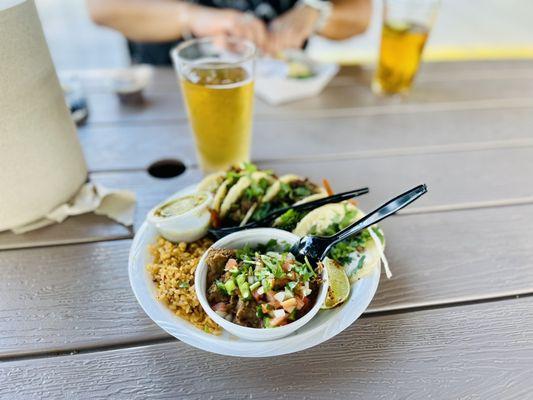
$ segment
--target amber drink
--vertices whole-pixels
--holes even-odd
[[[249,160],[251,139],[253,100],[253,46],[247,42],[236,39],[226,39],[219,41],[212,39],[191,40],[193,48],[180,46],[173,53],[174,61],[178,69],[184,99],[186,104],[189,120],[195,139],[197,155],[202,169],[206,172],[223,170],[234,164]],[[240,46],[245,54],[237,53]],[[184,62],[188,55],[193,59]],[[189,53],[180,50],[189,49]]]
[[[372,88],[375,93],[388,95],[408,93],[421,63],[421,58],[435,14],[438,1],[402,0],[384,0],[384,17],[382,29],[380,53],[378,63],[372,84]]]

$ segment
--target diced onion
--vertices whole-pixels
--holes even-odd
[[[263,295],[264,294],[264,290],[263,286],[261,286],[257,289],[256,293],[259,295]]]
[[[277,309],[273,311],[273,314],[275,318],[280,318],[285,316],[285,311],[282,309]]]
[[[254,282],[254,277],[252,276],[248,276],[248,282],[249,284],[253,284]]]
[[[278,302],[280,302],[284,301],[285,297],[285,292],[279,292],[275,294],[274,297]]]

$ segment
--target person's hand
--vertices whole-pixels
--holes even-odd
[[[270,23],[269,29],[270,33],[269,38],[268,49],[269,53],[275,55],[283,50],[292,48],[296,49],[300,49],[313,32],[320,15],[319,11],[307,6],[298,6],[283,14]]]
[[[267,37],[267,28],[263,21],[251,14],[229,9],[218,9],[200,6],[191,4],[190,12],[188,13],[186,25],[190,33],[197,37],[212,36],[221,35],[238,37],[247,39],[253,42],[261,49],[265,48]]]

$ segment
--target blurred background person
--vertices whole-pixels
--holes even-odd
[[[195,3],[177,0],[87,0],[90,16],[95,23],[112,28],[122,33],[127,39],[132,62],[165,65],[171,63],[169,53],[170,49],[183,39],[217,35],[225,35],[245,38],[253,41],[262,52],[274,55],[286,49],[302,48],[311,34],[318,34],[329,39],[338,40],[348,39],[365,31],[370,21],[372,8],[371,0],[199,0]]]

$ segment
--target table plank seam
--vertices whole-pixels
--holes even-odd
[[[467,81],[471,82],[475,81],[514,80],[526,80],[533,79],[533,69],[529,68],[518,68],[514,69],[511,68],[507,69],[491,69],[485,70],[463,71],[457,72],[452,75],[450,73],[432,72],[430,74],[422,72],[417,78],[418,83],[425,82],[443,82],[447,83],[452,82]],[[341,76],[337,75],[326,87],[351,87],[361,83],[356,77],[350,76]],[[111,94],[108,86],[96,84],[91,82],[91,78],[84,78],[88,81],[86,84],[86,93],[90,95],[93,94],[99,95],[104,94]],[[173,88],[169,88],[168,85],[163,85],[159,84],[148,88],[147,93],[148,98],[152,94],[173,94],[180,91],[178,84]],[[364,67],[363,71],[368,69]],[[92,77],[93,80],[98,78]]]
[[[272,111],[264,111],[259,114],[254,115],[254,120],[271,120],[272,116],[279,120],[287,120],[333,118],[342,118],[360,116],[369,116],[399,114],[410,114],[447,111],[492,110],[523,108],[529,108],[533,107],[533,99],[528,97],[521,98],[470,100],[464,100],[452,102],[421,103],[419,104],[402,104],[339,108],[312,110],[293,110],[289,113],[279,113],[279,108]],[[168,123],[178,123],[188,121],[185,115],[183,117],[151,118],[149,117],[142,119],[105,120],[89,122],[88,126],[114,126],[118,125],[127,126],[137,126]]]
[[[489,110],[496,109],[528,108],[533,107],[533,98],[524,98],[494,99],[472,100],[464,100],[453,102],[444,102],[412,104],[405,104],[378,106],[323,109],[317,110],[294,110],[289,114],[270,112],[264,112],[254,117],[258,119],[275,116],[278,119],[307,119],[311,118],[316,119],[377,115],[400,114],[410,114],[447,111]]]
[[[435,206],[417,207],[416,206],[399,211],[396,215],[404,215],[429,214],[433,214],[447,212],[494,208],[518,206],[533,204],[533,196],[530,197],[512,198],[497,200],[462,203]]]
[[[480,142],[472,142],[426,146],[418,146],[372,150],[366,150],[350,152],[334,153],[322,153],[314,155],[308,155],[274,158],[257,158],[252,161],[258,164],[267,163],[277,163],[282,164],[299,162],[302,163],[307,163],[319,161],[330,161],[353,160],[404,156],[441,154],[471,152],[493,150],[533,147],[533,138],[523,138],[519,139],[515,139]],[[124,173],[141,172],[146,171],[147,166],[143,168],[92,168],[89,173]],[[192,162],[185,166],[189,169],[195,170],[199,168],[198,162]]]
[[[332,161],[349,160],[368,159],[403,156],[441,154],[471,152],[491,150],[508,149],[529,147],[533,147],[533,139],[527,138],[515,139],[481,142],[473,142],[427,146],[419,146],[373,150],[367,150],[351,152],[336,153],[296,156],[288,158],[262,159],[253,160],[254,162],[261,163],[268,163],[277,162],[281,164],[299,162],[306,163],[320,161]]]
[[[81,238],[73,240],[65,240],[61,242],[41,243],[32,246],[26,245],[13,245],[8,247],[0,245],[0,251],[3,252],[20,250],[27,249],[52,248],[54,247],[75,245],[97,243],[103,242],[126,241],[131,241],[135,235],[132,232],[131,234],[122,236],[123,235],[117,235],[116,237],[94,238]]]
[[[3,364],[27,360],[81,355],[86,354],[136,348],[180,341],[162,331],[160,332],[166,337],[128,341],[102,346],[90,346],[75,348],[71,348],[55,351],[34,352],[25,354],[16,355],[0,356],[0,362]],[[466,307],[481,304],[499,302],[516,301],[524,298],[533,297],[533,287],[531,292],[508,294],[492,298],[476,299],[467,299],[450,303],[420,305],[413,307],[407,307],[403,308],[370,312],[365,311],[360,318],[372,318],[385,316],[420,312],[447,308]]]
[[[533,296],[533,286],[526,290],[512,291],[503,294],[489,295],[482,297],[465,297],[438,302],[427,302],[413,303],[408,306],[402,306],[396,307],[392,306],[385,308],[368,309],[363,314],[364,318],[378,317],[376,316],[403,314],[413,312],[442,309],[479,304],[483,304],[525,298]]]

